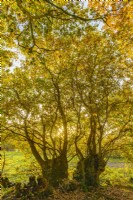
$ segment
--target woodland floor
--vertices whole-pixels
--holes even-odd
[[[91,188],[88,192],[84,192],[79,190],[77,190],[73,192],[62,192],[58,190],[55,190],[53,195],[50,197],[38,198],[37,196],[35,197],[26,199],[24,198],[24,200],[133,200],[133,189],[131,188],[122,187],[116,186],[118,187],[101,187],[97,189],[95,189]],[[19,198],[16,198],[13,193],[14,192],[11,192],[7,194],[1,199],[3,200],[22,200],[23,198],[24,197]]]

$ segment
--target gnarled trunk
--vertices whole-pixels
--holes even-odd
[[[40,166],[42,170],[42,173],[43,177],[47,179],[51,185],[56,186],[58,186],[59,182],[63,179],[68,177],[68,163],[66,153],[61,153],[59,156],[52,159],[43,160],[43,159],[37,150],[34,144],[30,139],[29,141],[29,145],[30,143],[31,150],[33,154]]]
[[[81,182],[87,186],[95,186],[95,187],[99,185],[99,177],[101,173],[105,170],[105,166],[106,164],[103,158],[101,157],[97,154],[93,155],[91,155],[78,162],[76,172],[75,170],[74,177],[76,180]]]
[[[51,181],[52,185],[57,186],[58,186],[58,185],[62,179],[63,180],[64,178],[68,178],[68,164],[67,157],[64,155],[65,156],[61,155],[60,156],[54,159],[53,158],[53,163],[51,173]]]
[[[45,161],[45,168],[42,168],[42,172],[44,177],[47,178],[47,179],[51,185],[56,186],[54,187],[58,186],[62,179],[63,180],[64,178],[68,178],[68,164],[67,157],[62,155],[59,156],[53,159]]]

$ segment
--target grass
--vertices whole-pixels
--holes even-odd
[[[10,181],[15,182],[27,182],[28,180],[28,176],[30,175],[39,173],[39,167],[36,162],[34,158],[31,156],[27,154],[28,155],[21,153],[23,152],[18,151],[14,151],[10,152],[6,151],[5,154],[5,164],[3,172],[3,177],[7,176],[8,177]],[[3,164],[3,160],[2,158],[2,162]],[[3,151],[2,154],[3,155]],[[1,157],[3,158],[3,156]]]
[[[133,188],[133,183],[130,182],[130,179],[133,178],[133,164],[129,163],[127,163],[125,162],[123,166],[123,162],[122,160],[122,165],[118,162],[114,160],[113,161],[112,163],[116,164],[114,165],[114,167],[113,164],[112,165],[113,167],[108,166],[106,168],[104,172],[102,173],[100,178],[102,186],[103,185],[115,185],[128,186]]]
[[[111,157],[109,160],[109,162],[115,162],[119,163],[122,162],[126,162],[128,161],[124,158],[119,157],[121,158],[115,158]]]

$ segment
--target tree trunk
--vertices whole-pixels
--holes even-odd
[[[85,158],[84,159],[84,160],[78,162],[76,172],[75,170],[74,177],[76,180],[81,182],[87,186],[92,186],[96,187],[100,184],[99,181],[99,177],[101,173],[105,170],[105,161],[101,157],[96,154],[94,155],[89,156]],[[83,168],[84,165],[84,170]]]
[[[68,162],[66,156],[61,156],[63,155],[59,156],[53,159],[45,161],[45,168],[42,168],[42,173],[44,178],[48,178],[47,179],[51,185],[55,187],[58,186],[61,181],[62,180],[66,178],[68,178]]]
[[[42,170],[42,176],[48,180],[50,184],[54,186],[58,186],[59,183],[62,179],[67,178],[68,178],[68,163],[66,153],[61,153],[58,157],[51,159],[43,160],[39,153],[34,144],[30,139],[29,141],[30,147],[33,154],[40,166]]]
[[[60,155],[60,156],[54,159],[53,158],[53,163],[51,173],[51,182],[53,186],[58,186],[61,180],[66,179],[64,178],[68,178],[68,163],[66,155],[62,156],[64,155]]]

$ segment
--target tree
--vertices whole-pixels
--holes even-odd
[[[75,174],[76,180],[81,179],[85,185],[90,185],[94,186],[99,185],[99,178],[100,174],[104,171],[108,158],[115,149],[119,149],[124,144],[120,142],[122,138],[128,137],[127,134],[132,131],[132,98],[129,98],[129,94],[132,89],[132,80],[129,76],[130,68],[128,70],[128,62],[122,59],[123,57],[108,35],[106,38],[100,36],[93,33],[92,35],[89,34],[84,36],[80,42],[80,46],[77,54],[78,60],[74,63],[75,67],[75,73],[73,77],[73,86],[74,94],[73,98],[74,107],[77,113],[77,122],[80,128],[80,132],[76,139],[80,138],[83,131],[86,139],[86,151],[81,151],[80,147],[78,147],[78,143],[75,139],[75,145],[77,153],[79,156],[79,162],[77,166],[77,170]],[[125,66],[126,66],[124,71],[123,67],[123,61]],[[86,43],[87,44],[85,48],[82,46]],[[100,44],[95,44],[98,42]]]
[[[25,57],[25,61],[19,67],[12,70],[12,68],[5,66],[3,85],[5,97],[3,103],[5,118],[3,121],[4,133],[15,139],[24,140],[29,144],[32,153],[41,167],[43,176],[45,176],[51,184],[58,185],[60,179],[68,178],[68,156],[71,151],[72,157],[77,154],[79,161],[77,168],[78,179],[82,180],[83,184],[95,186],[99,184],[99,177],[105,167],[108,158],[113,150],[120,148],[123,140],[132,130],[132,97],[129,97],[132,92],[132,56],[131,51],[127,52],[120,47],[123,40],[118,41],[125,33],[119,26],[120,17],[114,22],[118,25],[111,32],[107,27],[100,32],[92,23],[98,20],[105,22],[106,17],[113,21],[112,14],[107,14],[103,10],[99,12],[94,9],[90,11],[81,4],[73,3],[54,3],[48,0],[34,1],[23,1],[17,0],[10,2],[4,1],[3,24],[6,30],[4,36],[8,36],[4,48],[3,54],[14,47],[18,48]],[[120,31],[120,36],[115,34],[116,28]],[[131,36],[128,41],[124,41],[124,46],[131,41]],[[11,64],[7,60],[5,55],[5,65]],[[125,8],[130,9],[130,4]],[[127,27],[125,20],[123,25]],[[131,21],[127,25],[131,27]],[[71,148],[75,145],[75,151]],[[124,10],[123,6],[118,8]],[[88,11],[90,15],[88,19]]]
[[[3,86],[5,90],[5,94],[4,107],[5,112],[6,120],[4,124],[5,128],[4,127],[5,132],[12,133],[10,137],[16,138],[20,141],[21,140],[26,140],[28,143],[34,156],[42,169],[42,174],[49,180],[52,185],[57,185],[61,178],[62,179],[68,177],[68,159],[67,161],[68,147],[69,149],[68,142],[72,136],[70,135],[71,119],[72,117],[70,113],[70,97],[69,84],[70,80],[69,75],[71,72],[71,68],[67,68],[62,65],[65,59],[68,55],[64,52],[62,57],[58,52],[54,52],[54,56],[52,60],[48,55],[45,59],[40,56],[33,63],[33,59],[36,54],[32,54],[32,55],[28,61],[27,59],[21,68],[15,68],[12,72],[8,72],[8,76],[5,77]],[[59,56],[61,57],[59,61]]]

